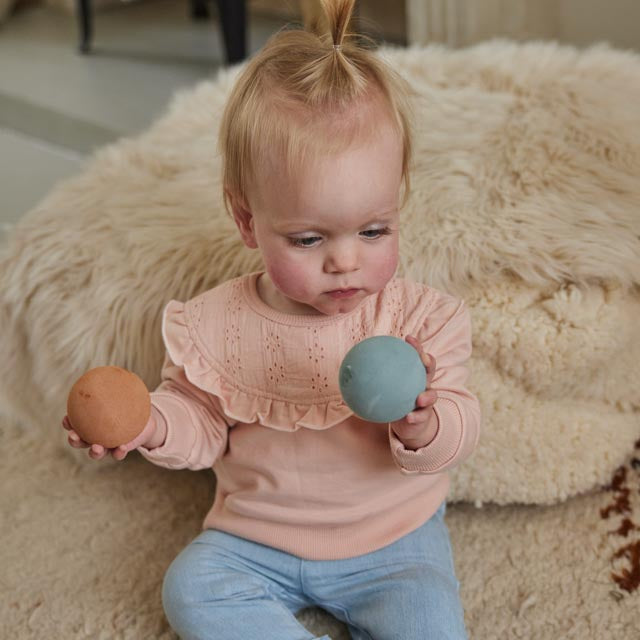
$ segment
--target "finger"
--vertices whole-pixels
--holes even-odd
[[[90,446],[88,454],[92,459],[99,460],[104,457],[106,453],[105,449],[102,445],[94,444]]]
[[[417,350],[423,364],[427,369],[435,369],[435,358],[429,354],[425,353],[421,344],[417,339],[417,338],[409,334],[408,334],[405,339],[412,346]]]
[[[431,355],[424,352],[424,351],[420,350],[420,357],[423,364],[428,371],[433,370],[435,363],[435,359]]]
[[[124,446],[119,446],[111,450],[111,454],[113,458],[119,461],[124,459],[127,455],[128,452]]]
[[[65,415],[62,421],[62,426],[67,430],[71,430],[72,428],[72,426],[69,420],[67,415]]]
[[[429,366],[426,367],[427,377],[427,386],[430,386],[436,370],[436,361],[435,357],[429,354],[430,362]]]
[[[427,421],[429,417],[429,411],[422,409],[418,409],[409,413],[405,418],[406,422],[411,425],[420,424]]]
[[[76,448],[86,448],[90,446],[90,444],[81,439],[79,435],[73,430],[70,430],[68,437],[69,444]]]
[[[425,361],[426,359],[425,365],[429,371],[432,371],[436,369],[436,360],[434,355],[426,353],[428,354],[425,354]]]
[[[420,353],[422,352],[422,347],[421,345],[415,336],[408,334],[405,339],[408,343],[412,346]]]
[[[83,445],[77,436],[69,435],[67,439],[68,439],[68,442],[72,447],[77,448],[82,448]]]
[[[427,390],[419,394],[416,401],[416,406],[424,408],[433,405],[437,399],[437,392],[432,389],[431,390]]]

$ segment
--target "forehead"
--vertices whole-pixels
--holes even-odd
[[[274,227],[280,230],[307,225],[319,227],[324,224],[331,228],[372,222],[386,214],[388,219],[397,208],[402,175],[402,140],[398,132],[392,126],[384,126],[367,140],[361,141],[338,153],[315,157],[296,169],[295,175],[288,177],[285,172],[274,171],[262,176],[257,201],[257,214],[266,216]]]
[[[383,225],[391,224],[396,221],[398,214],[397,208],[387,209],[383,207],[379,210],[371,211],[353,212],[346,215],[340,212],[329,211],[311,216],[307,215],[295,216],[271,219],[271,226],[280,233],[289,233],[297,231],[310,230],[327,233],[343,230],[349,230],[376,224]]]

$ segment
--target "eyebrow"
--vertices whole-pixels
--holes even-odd
[[[302,220],[300,221],[292,221],[289,223],[283,223],[282,226],[278,225],[276,227],[277,230],[284,233],[291,233],[294,229],[300,232],[307,230],[312,230],[324,233],[330,231]],[[358,226],[365,227],[375,223],[389,223],[392,219],[394,213],[398,210],[394,209],[383,213],[377,214],[361,225]]]

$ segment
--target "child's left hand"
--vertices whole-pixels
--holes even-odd
[[[433,389],[427,389],[418,395],[415,409],[400,420],[390,423],[394,432],[408,449],[417,449],[425,446],[436,436],[437,424],[429,420],[433,412],[433,406],[437,399],[437,392]],[[406,335],[406,341],[417,350],[427,371],[427,387],[434,376],[436,365],[435,357],[424,352],[421,345],[414,336]]]

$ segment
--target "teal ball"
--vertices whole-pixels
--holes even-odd
[[[344,402],[353,410],[356,415],[368,421],[379,423],[391,422],[402,418],[415,409],[417,397],[427,386],[426,369],[416,349],[402,339],[392,336],[375,336],[361,341],[352,347],[342,361],[339,372],[339,385]]]

